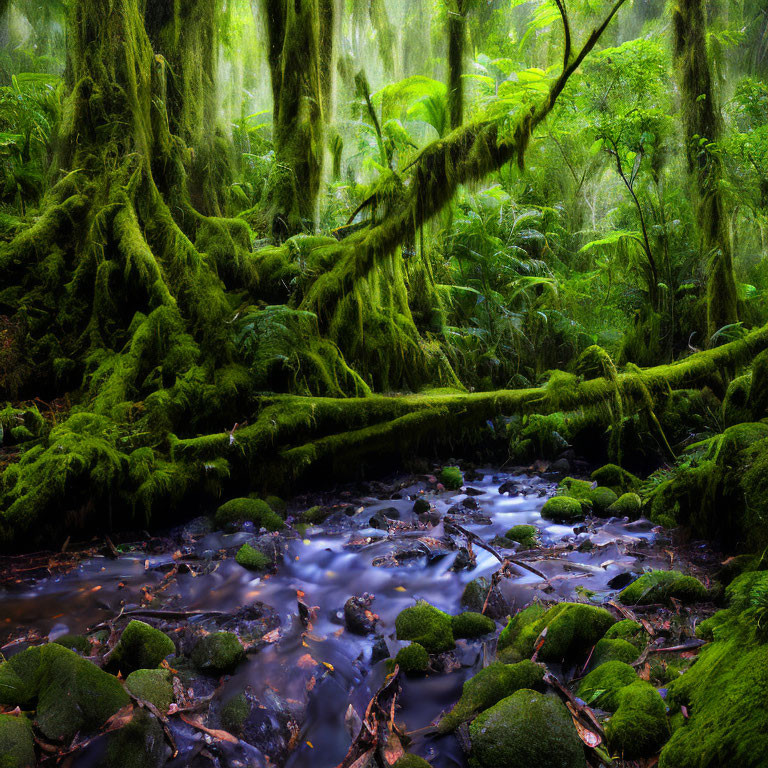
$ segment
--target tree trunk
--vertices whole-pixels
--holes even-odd
[[[463,95],[463,84],[465,45],[467,35],[466,24],[467,13],[470,0],[452,0],[448,5],[448,87],[448,99],[451,131],[457,128],[463,123],[464,100]]]
[[[265,202],[268,227],[274,239],[281,241],[306,228],[311,229],[316,221],[318,196],[322,178],[324,151],[323,98],[323,83],[328,81],[329,73],[324,79],[321,73],[321,32],[318,0],[262,0],[262,9],[267,28],[268,52],[273,94],[273,135],[275,159],[267,184]]]
[[[675,56],[678,64],[688,163],[697,202],[697,216],[700,228],[703,256],[708,259],[707,312],[708,333],[711,337],[719,328],[738,321],[738,300],[733,265],[732,251],[720,183],[722,176],[722,163],[717,153],[710,150],[709,145],[719,140],[721,132],[721,119],[715,101],[706,42],[706,26],[704,0],[680,0],[674,15]]]

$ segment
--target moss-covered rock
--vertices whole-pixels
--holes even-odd
[[[202,637],[195,646],[191,655],[191,660],[198,670],[207,674],[218,675],[230,673],[245,659],[245,652],[236,634],[228,632],[217,632]]]
[[[395,762],[393,768],[431,768],[431,764],[422,758],[416,755],[410,753],[406,753]]]
[[[508,656],[516,660],[520,660],[520,655],[515,648],[522,632],[530,626],[541,620],[545,614],[547,609],[541,604],[536,602],[524,608],[511,618],[500,634],[497,643],[497,652],[501,653],[508,650],[512,652]]]
[[[633,492],[628,492],[621,495],[612,505],[608,507],[607,512],[611,515],[619,517],[627,517],[634,520],[640,516],[642,505],[642,501],[639,495]]]
[[[159,668],[157,669],[143,669],[137,670],[128,675],[125,682],[126,688],[134,697],[151,702],[161,713],[167,713],[170,706],[174,699],[172,680],[170,670]]]
[[[599,486],[593,489],[590,498],[592,505],[593,512],[599,516],[605,516],[608,511],[618,500],[617,494],[611,489],[606,487]]]
[[[516,525],[511,528],[505,533],[505,537],[510,540],[519,543],[523,549],[530,549],[536,547],[538,542],[538,530],[535,526],[529,525]]]
[[[123,631],[109,661],[109,668],[113,670],[120,670],[125,674],[138,669],[150,669],[159,665],[166,657],[175,652],[175,645],[169,637],[159,630],[141,621],[131,620]]]
[[[109,734],[108,741],[105,768],[161,768],[166,762],[171,750],[167,745],[162,727],[156,718],[143,709],[135,709],[131,722],[119,730]]]
[[[453,649],[455,645],[450,616],[435,608],[425,601],[420,601],[415,605],[404,610],[397,616],[395,625],[398,640],[409,640],[420,644],[430,653],[439,653]]]
[[[543,678],[545,670],[542,666],[527,660],[514,664],[504,664],[498,661],[490,664],[464,683],[461,697],[455,706],[439,722],[438,729],[442,734],[455,730],[461,723],[472,719],[478,714],[520,689],[543,689]]]
[[[249,570],[264,570],[273,563],[269,557],[246,542],[241,547],[236,554],[235,559],[237,564]]]
[[[222,706],[221,717],[222,726],[228,731],[236,735],[241,734],[251,711],[251,706],[247,697],[244,693],[240,693],[232,698]]]
[[[431,508],[431,506],[428,500],[422,497],[418,497],[414,502],[413,509],[414,514],[423,514],[429,512]]]
[[[90,655],[91,651],[91,645],[87,638],[80,635],[67,634],[59,637],[55,640],[53,642],[64,647],[77,652],[83,655]]]
[[[670,731],[664,702],[655,688],[645,681],[639,680],[621,689],[617,694],[618,706],[614,714],[605,726],[606,737],[612,752],[618,754],[625,759],[633,759],[650,756],[658,752],[669,737]]]
[[[651,571],[643,575],[624,589],[617,597],[622,603],[630,605],[642,605],[658,603],[667,603],[673,598],[682,602],[687,603],[706,600],[708,595],[706,587],[694,577],[683,574],[677,571]]]
[[[578,499],[568,496],[560,495],[562,496],[553,496],[546,501],[541,511],[541,515],[544,519],[568,522],[582,520],[585,514],[582,504]]]
[[[593,484],[589,481],[582,480],[571,477],[566,477],[558,484],[558,489],[561,494],[574,498],[582,500],[588,503],[591,502],[593,488]]]
[[[696,663],[668,687],[667,703],[676,714],[685,705],[690,716],[684,719],[678,718],[678,727],[661,753],[659,768],[688,768],[692,766],[737,766],[741,768],[763,768],[768,750],[768,697],[764,694],[768,689],[768,644],[758,624],[760,606],[768,592],[768,572],[762,571],[740,575],[725,591],[732,605],[708,620],[708,635],[712,641],[700,651]]]
[[[265,528],[269,531],[276,531],[282,528],[284,524],[282,518],[264,500],[256,498],[236,498],[226,502],[217,509],[214,520],[215,524],[222,528],[240,522],[251,522],[258,528]]]
[[[459,639],[463,638],[470,639],[480,637],[489,633],[495,631],[496,625],[494,621],[488,617],[480,613],[467,611],[451,617],[451,625],[454,638]]]
[[[441,471],[438,478],[440,483],[448,490],[458,490],[463,486],[464,480],[463,475],[459,468],[454,466],[445,466]]]
[[[615,711],[619,704],[617,694],[625,687],[638,679],[635,671],[629,664],[619,661],[608,661],[594,669],[585,676],[580,683],[577,690],[577,695],[590,705],[611,712]]]
[[[48,740],[69,742],[77,732],[88,733],[95,731],[111,716],[131,701],[122,685],[116,678],[64,647],[53,643],[46,645],[29,648],[0,665],[0,704],[25,709],[36,709],[36,719],[39,729]]]
[[[33,729],[30,722],[25,716],[19,716],[0,714],[0,768],[35,768],[37,763],[35,754]]]
[[[611,488],[618,494],[635,491],[639,488],[641,481],[633,474],[615,464],[609,463],[599,468],[592,473],[591,478],[593,481],[597,482],[598,486]]]
[[[586,764],[583,745],[575,729],[569,712],[558,699],[527,689],[523,689],[502,700],[478,716],[469,727],[471,744],[470,763],[471,768],[584,768]]]
[[[596,643],[590,662],[590,667],[595,668],[610,661],[621,661],[629,664],[633,662],[638,658],[639,654],[638,648],[630,642],[620,638],[611,638],[613,639],[602,638]]]
[[[616,621],[608,611],[599,607],[576,603],[559,603],[542,613],[540,607],[531,606],[512,618],[500,635],[497,647],[501,650],[511,648],[522,658],[529,658],[533,655],[537,640],[546,627],[547,631],[537,657],[543,661],[577,660],[587,653]]]
[[[301,515],[302,522],[312,525],[317,525],[323,522],[328,516],[331,510],[325,507],[315,505],[305,510],[304,510]]]
[[[643,627],[640,623],[630,619],[625,619],[619,621],[608,629],[603,637],[606,639],[621,639],[633,644],[638,650],[642,650],[647,643],[647,634]]]
[[[407,674],[412,675],[426,672],[429,666],[429,655],[426,649],[420,643],[414,642],[399,650],[395,658],[395,662],[399,665],[403,672]]]
[[[263,500],[268,504],[271,509],[282,517],[286,516],[287,510],[287,506],[285,501],[280,497],[274,495],[270,495]]]

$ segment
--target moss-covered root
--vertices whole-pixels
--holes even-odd
[[[396,618],[396,630],[398,640],[409,640],[419,644],[426,649],[428,653],[439,653],[451,650],[455,647],[451,618],[448,614],[440,611],[424,601],[420,601],[416,605],[402,611]]]
[[[622,603],[632,605],[644,605],[658,603],[669,603],[672,598],[687,603],[706,600],[709,592],[704,585],[694,577],[685,575],[677,571],[652,571],[643,575],[624,589],[618,596]]]
[[[120,670],[125,674],[138,669],[150,669],[158,666],[166,657],[175,652],[175,646],[172,640],[162,632],[141,621],[132,620],[123,631],[109,659],[108,665],[111,670]]]
[[[615,711],[619,707],[618,693],[625,687],[638,679],[635,670],[628,664],[621,661],[609,661],[594,669],[582,679],[577,689],[577,695],[590,705],[611,712]]]
[[[571,716],[559,699],[526,689],[522,689],[502,700],[477,717],[470,726],[471,751],[470,756],[470,768],[552,768],[555,755],[558,768],[585,768],[586,763],[583,745],[573,725]]]
[[[527,608],[512,618],[500,635],[497,646],[499,652],[504,651],[507,657],[513,654],[521,658],[531,658],[544,629],[547,630],[538,653],[538,659],[545,661],[577,660],[584,656],[616,621],[610,613],[603,608],[576,603],[560,603],[546,610],[535,604]]]
[[[633,759],[650,756],[657,753],[669,737],[670,732],[664,702],[655,688],[647,682],[639,680],[619,691],[617,695],[618,708],[605,727],[607,740],[612,752],[620,755],[625,759]]]
[[[503,699],[521,689],[543,690],[543,676],[545,671],[542,666],[528,660],[514,664],[504,664],[500,662],[493,662],[464,683],[461,697],[452,710],[442,717],[438,724],[438,732],[445,733],[453,731],[462,723],[472,719],[477,715]]]
[[[12,715],[0,714],[0,767],[5,768],[34,768],[36,764],[34,735],[30,721],[22,715]]]

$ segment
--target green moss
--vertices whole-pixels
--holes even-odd
[[[621,495],[612,505],[608,507],[607,512],[611,515],[619,517],[627,517],[632,520],[636,519],[640,516],[642,505],[642,501],[639,495],[633,492],[628,492]]]
[[[559,603],[536,617],[537,612],[532,606],[514,617],[500,636],[497,647],[501,650],[511,646],[521,658],[531,658],[534,652],[537,640],[546,627],[547,632],[537,658],[544,661],[578,660],[586,654],[615,622],[613,616],[604,609],[578,603]]]
[[[270,558],[262,552],[256,549],[246,542],[242,546],[238,551],[235,558],[236,562],[243,567],[252,570],[263,570],[270,566],[272,562]]]
[[[588,502],[591,502],[593,487],[592,483],[588,481],[576,479],[571,477],[567,477],[562,480],[558,486],[560,493],[566,496]]]
[[[618,694],[624,687],[633,683],[638,679],[635,670],[627,663],[620,661],[607,661],[594,669],[585,676],[578,686],[577,695],[590,705],[611,712],[615,711],[619,704]]]
[[[612,489],[605,487],[599,486],[592,490],[590,498],[593,510],[596,515],[602,516],[619,500],[617,495]]]
[[[638,680],[622,689],[617,694],[618,708],[605,727],[606,737],[611,750],[626,759],[649,757],[656,754],[669,737],[670,733],[664,701],[654,687],[645,681]]]
[[[414,754],[406,753],[395,762],[393,768],[431,768],[431,764],[422,758]]]
[[[470,768],[552,768],[553,756],[557,756],[558,768],[586,768],[583,745],[575,729],[569,712],[558,699],[527,689],[523,689],[502,700],[478,716],[472,723],[469,730],[471,743]]]
[[[412,675],[426,672],[429,666],[429,655],[426,649],[418,642],[413,642],[410,644],[400,649],[395,657],[395,661],[406,674]]]
[[[541,514],[544,519],[559,521],[575,521],[583,519],[585,515],[581,502],[577,499],[567,496],[553,496],[547,500],[541,510]]]
[[[612,489],[617,493],[624,493],[637,490],[640,486],[641,481],[633,474],[615,464],[607,464],[594,471],[591,475],[591,479],[596,482],[601,487],[608,487]]]
[[[619,621],[608,629],[603,637],[606,639],[621,639],[633,644],[636,648],[641,649],[646,645],[648,635],[641,624],[631,619],[626,619]]]
[[[108,738],[105,768],[159,768],[164,765],[170,754],[162,727],[156,718],[144,709],[137,709],[129,723],[119,730],[109,734]]]
[[[217,509],[214,520],[216,525],[221,528],[240,522],[251,522],[258,528],[265,528],[270,531],[280,530],[284,524],[282,518],[264,501],[260,499],[242,498],[237,498],[224,503]]]
[[[458,639],[465,638],[469,639],[476,638],[495,631],[496,625],[494,621],[481,613],[467,611],[451,617],[451,626],[454,638]]]
[[[509,649],[514,649],[522,632],[530,626],[540,621],[546,612],[546,608],[539,603],[533,603],[523,609],[510,619],[507,625],[501,632],[497,642],[497,650],[500,652]]]
[[[458,490],[463,486],[464,482],[463,474],[458,467],[452,466],[447,466],[442,469],[439,475],[439,481],[447,490]]]
[[[126,687],[131,694],[140,699],[151,702],[162,713],[167,713],[170,706],[174,699],[174,695],[170,671],[165,669],[138,669],[127,676],[125,683]]]
[[[590,661],[590,666],[595,668],[609,661],[621,661],[629,664],[635,661],[639,657],[639,652],[636,646],[626,640],[619,638],[608,639],[602,638],[596,643],[595,648]]]
[[[538,530],[535,526],[529,525],[516,525],[509,529],[505,534],[506,538],[519,543],[523,549],[530,549],[536,547],[538,542]]]
[[[54,642],[64,647],[77,652],[83,655],[91,655],[91,645],[87,638],[80,635],[75,635],[67,634],[57,638]]]
[[[415,500],[413,507],[413,511],[416,515],[430,512],[431,506],[428,500],[422,497],[420,497]]]
[[[232,698],[222,707],[221,716],[222,726],[228,731],[236,735],[241,733],[250,714],[251,710],[250,702],[244,693],[240,693]]]
[[[5,768],[34,768],[36,763],[34,735],[30,721],[26,717],[0,714],[0,767]]]
[[[271,495],[264,499],[271,509],[275,512],[282,516],[285,516],[287,509],[287,505],[285,501],[281,498],[277,496]]]
[[[200,671],[208,674],[219,675],[232,672],[245,658],[245,651],[237,636],[229,632],[217,632],[205,636],[198,641],[191,654],[191,659],[196,668]]]
[[[694,602],[706,600],[708,595],[707,590],[702,583],[693,577],[685,575],[676,571],[652,571],[643,575],[624,589],[617,597],[622,603],[634,605],[639,604],[668,603],[672,598],[685,602]]]
[[[330,513],[330,510],[321,506],[313,506],[303,511],[301,515],[302,521],[312,525],[316,525],[322,523],[327,518]]]
[[[95,731],[114,713],[130,702],[129,698],[119,681],[75,653],[59,645],[51,644],[29,648],[0,665],[0,704],[36,709],[36,720],[40,730],[47,739],[69,742],[77,732],[87,733]]]
[[[768,590],[768,573],[763,571],[741,575],[725,590],[731,605],[707,621],[709,627],[706,633],[713,641],[700,651],[695,664],[668,686],[667,702],[675,713],[685,705],[690,717],[681,722],[660,755],[660,768],[688,768],[692,766],[732,765],[747,768],[761,768],[768,750],[768,731],[764,725],[768,720],[768,702],[764,694],[768,687],[768,648],[759,624],[760,610]]]
[[[139,669],[150,669],[158,666],[166,657],[175,652],[175,646],[172,640],[162,632],[141,621],[132,620],[123,631],[109,661],[109,668],[127,673]]]
[[[544,667],[534,663],[528,659],[515,664],[504,664],[500,662],[493,662],[464,683],[461,697],[453,709],[439,721],[438,730],[442,733],[453,731],[462,723],[472,719],[478,714],[521,689],[543,689]]]
[[[451,623],[451,617],[424,601],[420,601],[414,606],[405,609],[397,616],[395,624],[398,640],[409,640],[420,644],[430,653],[439,653],[453,649],[455,646]]]

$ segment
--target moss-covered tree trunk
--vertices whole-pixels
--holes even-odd
[[[718,153],[710,146],[719,140],[721,132],[721,118],[716,104],[707,51],[705,5],[704,0],[679,0],[674,16],[675,55],[678,65],[688,163],[697,204],[697,216],[700,229],[703,255],[708,260],[707,303],[707,324],[710,337],[720,328],[738,320],[738,300],[733,265],[732,249],[721,187],[723,169]]]
[[[447,21],[448,41],[448,97],[450,124],[452,130],[458,128],[463,122],[464,103],[463,82],[465,50],[465,45],[467,38],[467,13],[472,0],[449,0],[447,5],[448,17]]]
[[[184,142],[188,150],[185,162],[188,172],[187,190],[196,208],[207,215],[221,216],[227,209],[228,188],[231,183],[229,146],[219,115],[217,92],[217,80],[219,45],[218,28],[222,0],[151,0],[146,3],[145,16],[146,30],[160,65],[165,68],[166,102],[170,131]],[[158,182],[162,184],[162,175],[158,174]]]
[[[280,242],[303,229],[312,227],[316,219],[318,195],[322,180],[324,151],[323,92],[319,0],[262,0],[262,16],[266,24],[269,63],[273,97],[273,134],[275,161],[269,176],[265,197],[266,217],[272,236]],[[330,74],[326,68],[326,84]]]

